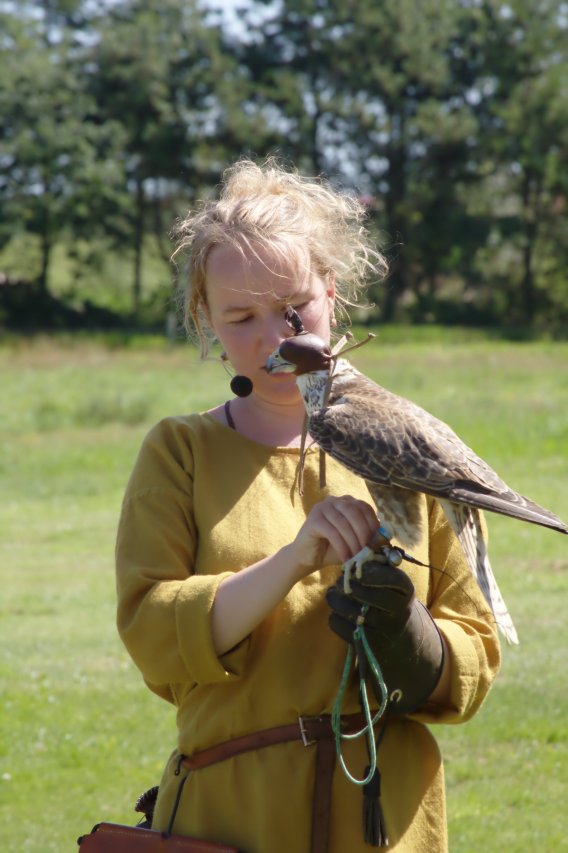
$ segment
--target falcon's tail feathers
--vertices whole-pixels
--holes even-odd
[[[549,528],[568,535],[568,526],[554,514],[545,508],[512,490],[502,495],[484,492],[480,490],[473,491],[469,485],[463,489],[457,486],[452,489],[452,500],[463,502],[479,508]]]
[[[482,592],[494,615],[496,624],[510,644],[518,644],[519,640],[514,624],[498,586],[489,560],[485,541],[483,537],[480,515],[476,508],[442,500],[442,505],[446,515],[460,542],[470,568]]]

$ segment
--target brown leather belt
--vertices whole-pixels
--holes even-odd
[[[226,741],[183,758],[179,765],[190,771],[201,769],[223,761],[242,753],[255,750],[282,743],[301,740],[306,747],[316,745],[316,766],[312,808],[311,853],[327,853],[329,837],[329,821],[333,775],[336,757],[335,738],[332,728],[330,714],[314,717],[299,717],[297,722],[255,732]],[[341,730],[343,734],[352,734],[364,728],[365,722],[363,715],[359,713],[341,717]]]

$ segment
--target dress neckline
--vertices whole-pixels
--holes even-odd
[[[236,431],[236,426],[233,418],[230,411],[230,401],[227,400],[224,405],[224,411],[228,426],[232,429]]]
[[[242,441],[248,444],[267,451],[288,454],[299,454],[300,446],[274,445],[260,442],[246,436],[239,432],[230,411],[230,401],[226,401],[223,406],[223,410],[225,415],[226,423],[213,416],[210,411],[199,413],[199,417],[204,417],[218,428],[222,430],[230,429],[232,433]],[[316,451],[318,448],[315,442],[306,447],[306,453],[310,454]]]

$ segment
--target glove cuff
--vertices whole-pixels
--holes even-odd
[[[391,714],[407,714],[415,711],[423,705],[438,684],[444,664],[444,643],[436,624],[425,607],[419,602],[415,600],[412,605],[410,617],[400,634],[389,642],[384,635],[380,637],[376,653],[389,694]],[[367,636],[370,646],[374,650],[375,644],[372,629],[368,629]]]

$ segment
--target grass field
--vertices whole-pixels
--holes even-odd
[[[166,757],[175,741],[174,709],[147,692],[116,637],[114,625],[113,541],[122,492],[140,442],[150,425],[164,415],[206,408],[227,396],[227,378],[218,363],[199,364],[194,348],[168,345],[160,340],[67,339],[0,342],[0,485],[2,496],[0,519],[0,850],[18,853],[74,850],[76,837],[101,818],[132,823],[135,796],[158,781]],[[568,541],[555,533],[494,516],[490,521],[493,564],[522,640],[519,649],[505,649],[501,676],[481,712],[469,725],[437,730],[446,761],[452,853],[561,850],[568,836],[568,630],[566,616],[568,584]],[[514,486],[568,519],[568,344],[548,343],[512,344],[459,333],[418,335],[390,328],[352,358],[359,367],[388,387],[419,402],[449,423]]]

